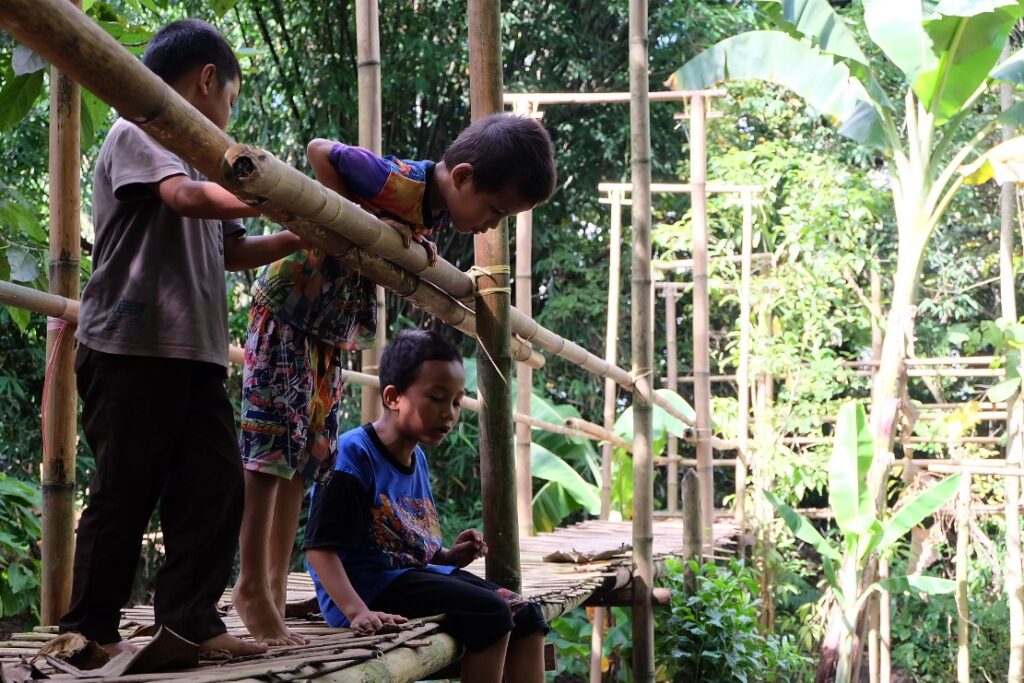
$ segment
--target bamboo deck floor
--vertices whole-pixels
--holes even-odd
[[[207,682],[220,681],[414,681],[437,671],[458,658],[458,644],[440,631],[438,619],[417,620],[396,633],[362,636],[350,630],[329,628],[318,615],[303,618],[288,618],[289,628],[311,639],[309,645],[274,648],[267,654],[222,662],[205,662],[196,667],[177,671],[105,676],[98,671],[78,671],[52,658],[37,658],[34,663],[37,673],[54,680],[86,678],[92,681],[111,680],[127,683],[170,680]],[[524,596],[539,604],[549,620],[578,606],[592,596],[627,586],[631,575],[631,555],[625,549],[606,559],[576,564],[543,561],[551,552],[608,553],[630,543],[631,523],[594,520],[520,540]],[[0,660],[4,682],[31,680],[29,662],[42,644],[52,637],[54,627],[37,627],[33,632],[16,634],[7,642],[0,643]],[[682,551],[682,523],[676,519],[654,522],[654,552],[658,561]],[[121,630],[124,637],[153,622],[152,608],[140,606],[123,611]],[[289,578],[289,603],[298,603],[315,597],[311,580],[306,574],[294,573]],[[723,555],[733,540],[734,528],[727,524],[715,524],[715,555]],[[224,619],[229,631],[241,637],[247,635],[236,613],[226,604]],[[466,569],[483,575],[483,561],[478,561]],[[144,636],[131,641],[144,646],[150,639]]]

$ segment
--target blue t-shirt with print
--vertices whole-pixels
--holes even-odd
[[[314,484],[303,549],[331,549],[337,553],[354,588],[364,602],[368,604],[402,573],[412,568],[424,568],[443,574],[451,574],[456,567],[435,565],[429,562],[442,546],[441,530],[429,483],[429,473],[425,453],[417,445],[410,466],[406,467],[389,453],[370,424],[350,430],[341,436],[334,470],[327,482]],[[321,609],[327,623],[336,627],[348,626],[348,620],[323,587],[315,571],[309,566]]]

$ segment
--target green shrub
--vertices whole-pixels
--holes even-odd
[[[0,617],[9,617],[28,612],[38,618],[38,606],[40,568],[38,544],[41,537],[38,513],[42,505],[41,492],[37,483],[15,479],[0,472]]]
[[[658,612],[655,643],[658,662],[657,680],[717,682],[748,681],[770,682],[795,680],[810,660],[800,654],[791,637],[760,633],[758,618],[757,582],[752,572],[739,561],[731,560],[724,568],[711,563],[690,565],[697,574],[698,589],[695,595],[686,596],[682,589],[684,563],[674,558],[668,561],[668,575],[665,582],[673,591],[669,613]]]

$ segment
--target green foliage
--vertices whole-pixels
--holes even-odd
[[[667,616],[659,612],[656,645],[659,680],[688,680],[712,683],[763,681],[767,683],[794,680],[802,669],[810,664],[810,660],[800,654],[791,637],[761,633],[758,617],[757,581],[751,570],[737,560],[731,560],[724,568],[711,563],[702,564],[690,563],[698,583],[696,594],[687,597],[683,591],[683,562],[674,558],[668,561],[667,585],[673,589],[670,611]]]
[[[0,617],[9,617],[29,611],[38,619],[38,600],[40,565],[38,544],[41,538],[41,529],[39,520],[42,504],[42,495],[38,484],[19,480],[0,473]]]

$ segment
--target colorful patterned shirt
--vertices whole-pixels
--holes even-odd
[[[331,549],[337,553],[354,588],[364,602],[368,604],[402,573],[412,568],[423,568],[442,574],[451,574],[456,567],[435,565],[429,562],[442,546],[441,530],[430,487],[428,466],[424,452],[417,446],[414,452],[411,466],[405,467],[389,453],[370,424],[350,430],[340,437],[334,470],[327,482],[314,484],[303,549]],[[309,567],[323,615],[329,625],[340,627],[348,625],[348,620],[324,588],[314,570]]]
[[[296,252],[267,266],[259,276],[253,292],[253,304],[264,307],[296,328],[325,342],[350,350],[371,346],[376,326],[376,309],[373,283],[347,268],[337,259],[316,248]],[[417,235],[433,235],[451,222],[446,210],[435,215],[430,207],[429,192],[434,171],[434,162],[403,160],[390,156],[382,158],[363,148],[336,143],[329,154],[329,160],[344,181],[347,197],[372,214],[405,222]]]

